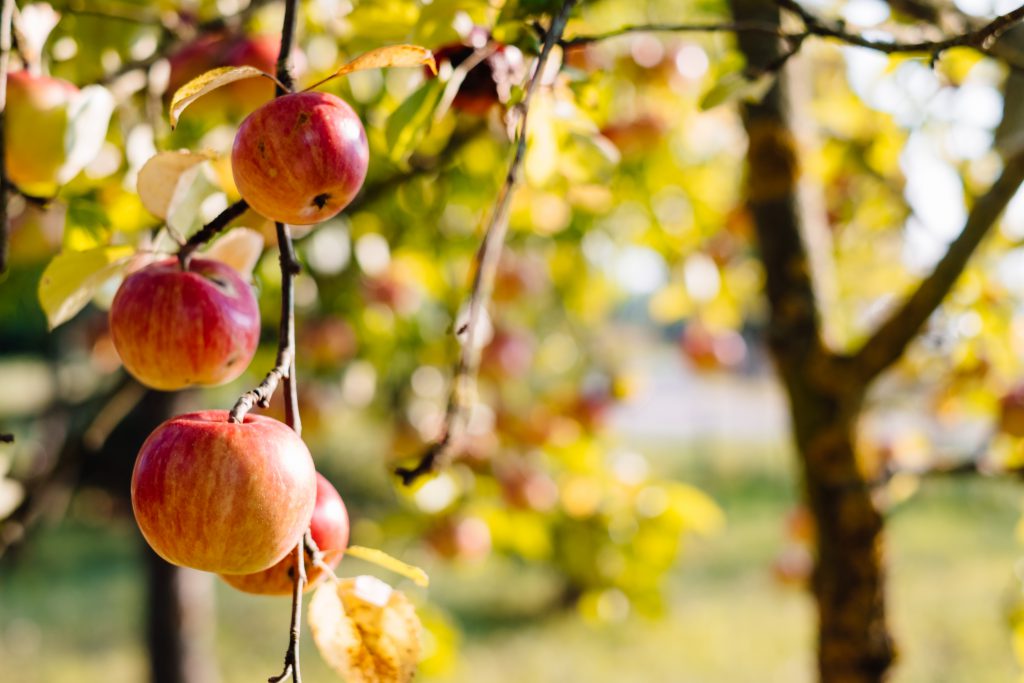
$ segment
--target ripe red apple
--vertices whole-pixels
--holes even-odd
[[[161,557],[174,564],[224,574],[246,574],[264,570],[281,560],[298,542],[310,523],[316,498],[316,474],[310,453],[298,435],[283,423],[263,416],[247,415],[242,423],[229,423],[227,411],[206,411],[177,416],[159,426],[144,442],[135,464],[131,484],[131,498],[136,520],[146,540]]]
[[[68,108],[70,101],[79,91],[75,86],[65,80],[39,75],[33,75],[24,70],[8,74],[7,91],[7,106],[4,129],[6,150],[5,157],[8,177],[17,186],[26,192],[52,193],[56,187],[58,171],[65,162],[65,136],[68,120]]]
[[[290,224],[307,225],[329,219],[349,204],[361,187],[366,175],[369,153],[365,131],[357,115],[347,103],[332,94],[317,92],[303,92],[280,97],[258,109],[242,122],[235,139],[231,157],[234,180],[241,195],[253,209],[270,219]]]
[[[117,291],[110,310],[110,328],[114,344],[127,370],[146,386],[161,390],[176,390],[192,385],[212,386],[225,383],[239,376],[251,361],[259,341],[260,317],[257,302],[250,286],[230,267],[218,261],[192,258],[187,270],[183,270],[176,259],[154,263],[128,276]]]
[[[325,477],[317,472],[316,500],[310,527],[312,539],[323,553],[323,562],[333,569],[340,561],[348,544],[349,536],[349,518],[345,504],[336,489]],[[249,593],[275,595],[287,595],[293,592],[294,555],[290,553],[273,566],[258,573],[239,575],[222,575],[222,579],[234,588]],[[311,554],[305,553],[305,569],[307,577],[306,592],[316,586],[325,576],[324,569],[313,565]]]

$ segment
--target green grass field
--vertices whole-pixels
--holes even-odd
[[[813,606],[799,590],[776,584],[769,568],[783,542],[783,517],[792,504],[793,487],[781,452],[705,443],[687,447],[687,464],[679,466],[665,449],[658,466],[702,487],[718,499],[728,516],[728,527],[715,538],[692,540],[668,588],[668,607],[664,619],[629,618],[613,626],[593,626],[572,612],[542,617],[512,613],[543,580],[499,565],[470,568],[430,567],[435,586],[424,596],[464,620],[457,667],[442,675],[425,675],[421,680],[456,683],[562,683],[566,681],[663,683],[799,683],[812,680]],[[1004,683],[1020,676],[1011,649],[1007,614],[1016,592],[1014,570],[1021,553],[1014,535],[1021,502],[1020,487],[1012,483],[963,478],[931,481],[891,515],[891,605],[901,656],[895,683]],[[39,533],[14,566],[0,569],[0,663],[20,683],[97,683],[145,681],[145,663],[141,640],[142,573],[130,525],[100,527],[74,522]],[[216,600],[219,623],[216,650],[224,683],[264,680],[278,670],[287,620],[287,600],[248,597],[218,586]],[[305,679],[312,682],[334,680],[309,643],[304,654]]]

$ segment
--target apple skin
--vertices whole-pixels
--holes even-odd
[[[22,70],[8,74],[7,93],[7,106],[5,122],[5,158],[8,177],[16,186],[27,192],[52,193],[56,188],[58,171],[65,161],[65,149],[64,144],[70,100],[80,91],[67,81],[46,76],[36,76]]]
[[[323,554],[323,561],[333,569],[338,565],[348,545],[350,527],[346,506],[334,486],[322,475],[317,473],[316,501],[310,526],[311,537]],[[273,566],[258,573],[239,575],[221,575],[222,579],[234,588],[247,593],[270,595],[290,595],[293,591],[293,581],[294,555],[290,553]],[[309,591],[321,582],[326,575],[322,568],[313,565],[311,555],[307,552],[305,556],[305,569],[307,577],[305,591]]]
[[[136,520],[144,537],[157,554],[174,564],[222,574],[245,574],[260,571],[277,563],[295,547],[311,520],[316,497],[316,474],[310,453],[300,437],[282,422],[262,416],[248,414],[241,425],[229,422],[227,410],[189,413],[165,421],[147,438],[137,457],[131,480],[131,498]]]
[[[192,385],[215,386],[238,378],[251,361],[259,342],[260,318],[258,304],[250,286],[230,267],[218,261],[193,258],[186,272],[175,258],[154,263],[128,276],[117,291],[109,315],[113,343],[127,370],[144,385],[161,390],[177,390]]]
[[[259,108],[242,122],[235,139],[231,156],[233,175],[238,191],[254,210],[272,220],[295,225],[310,225],[331,218],[349,204],[361,187],[367,172],[369,152],[365,130],[357,115],[347,103],[332,94],[311,91],[282,96]]]

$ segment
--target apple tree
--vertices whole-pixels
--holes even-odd
[[[651,474],[642,455],[614,447],[602,428],[611,404],[630,395],[629,350],[607,324],[632,304],[648,319],[679,333],[682,350],[697,369],[736,368],[748,354],[743,325],[762,330],[787,395],[808,517],[804,534],[815,564],[808,584],[818,607],[818,670],[821,681],[883,681],[894,659],[885,601],[884,522],[901,483],[936,464],[908,465],[889,435],[871,430],[871,419],[894,401],[871,387],[907,385],[937,398],[950,421],[1000,412],[989,459],[965,468],[1014,469],[1022,410],[1010,387],[1021,337],[1000,265],[1014,253],[1013,210],[980,259],[972,259],[1024,180],[1018,119],[1020,55],[1013,28],[1024,8],[985,18],[926,3],[841,3],[850,22],[788,0],[735,0],[680,8],[677,3],[543,1],[354,3],[282,1],[24,4],[4,0],[0,17],[0,79],[3,155],[0,262],[10,263],[0,315],[7,321],[46,318],[49,336],[25,323],[2,333],[13,349],[41,348],[61,367],[50,402],[17,429],[49,454],[9,486],[0,544],[15,546],[58,488],[82,485],[85,453],[128,451],[112,476],[154,552],[171,563],[211,572],[241,591],[292,595],[284,669],[270,680],[300,680],[299,635],[303,593],[319,582],[307,615],[324,659],[349,680],[409,681],[420,657],[419,620],[407,595],[369,577],[340,578],[342,554],[365,558],[423,585],[424,572],[371,547],[349,546],[349,494],[364,500],[366,538],[415,537],[441,556],[468,558],[496,552],[551,569],[560,577],[560,602],[607,619],[611,603],[657,613],[663,577],[677,558],[682,533],[713,530],[721,514],[699,490]],[[193,675],[153,660],[156,680],[187,680]],[[960,141],[939,154],[932,143],[942,134]],[[917,97],[948,103],[930,110]]]

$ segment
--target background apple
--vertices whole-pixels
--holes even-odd
[[[494,105],[504,106],[511,92],[511,84],[521,78],[525,67],[522,53],[514,46],[498,44],[488,57],[468,71],[452,103],[453,108],[471,115],[485,116]],[[438,66],[447,61],[454,70],[474,54],[478,46],[483,47],[488,39],[487,32],[482,29],[474,29],[465,43],[452,43],[433,50]]]
[[[260,321],[258,305],[251,288],[236,271],[221,262],[195,258],[184,271],[175,258],[153,264],[128,276],[118,290],[110,310],[110,328],[114,344],[127,370],[142,383],[155,389],[176,390],[195,384],[208,386],[222,384],[239,376],[251,361],[259,341]]]
[[[316,475],[309,451],[298,435],[283,423],[263,416],[247,415],[243,423],[229,423],[227,411],[205,411],[178,416],[163,423],[147,438],[140,451],[133,470],[131,486],[132,505],[139,528],[154,551],[171,563],[217,573],[242,574],[260,571],[278,562],[294,547],[310,522],[316,498]]]
[[[310,530],[314,541],[323,553],[323,560],[332,569],[338,565],[348,544],[350,527],[346,506],[334,486],[322,475],[317,472],[316,501],[310,526]],[[241,575],[222,575],[222,579],[235,588],[248,593],[275,595],[288,595],[293,591],[294,556],[290,553],[271,568],[256,573]],[[326,577],[323,569],[313,565],[312,558],[307,552],[305,563],[307,577],[306,592],[314,587]]]
[[[222,33],[202,35],[184,46],[169,57],[171,69],[166,95],[168,101],[179,88],[192,79],[211,69],[226,66],[251,66],[271,74],[275,73],[277,56],[280,48],[280,36],[272,34],[249,36],[232,36]],[[267,79],[258,78],[238,81],[217,89],[190,105],[190,120],[218,114],[237,115],[250,112],[274,98],[274,84]],[[305,69],[305,58],[296,50],[292,54],[293,73],[298,77]]]
[[[31,193],[50,194],[55,191],[58,171],[65,162],[65,137],[68,121],[68,109],[70,101],[79,91],[74,85],[61,79],[31,74],[25,71],[18,71],[8,74],[7,95],[7,110],[5,116],[5,136],[7,173],[11,181],[22,190]]]
[[[234,180],[241,195],[253,209],[270,219],[290,224],[309,225],[331,218],[348,205],[361,187],[367,171],[369,152],[365,131],[358,117],[349,105],[334,95],[320,92],[303,92],[278,98],[258,109],[243,121],[236,136],[231,157]]]

